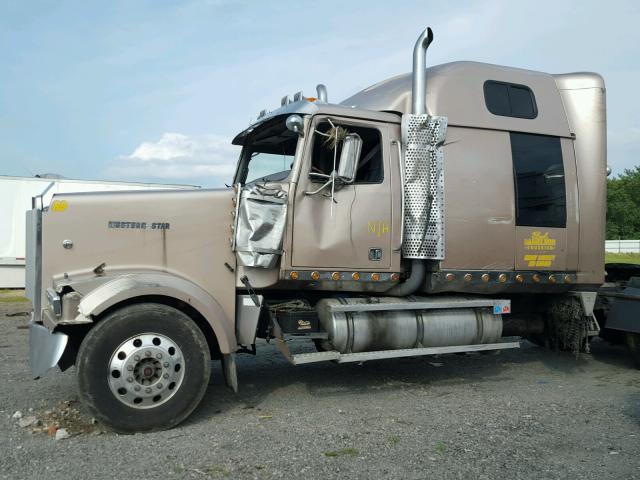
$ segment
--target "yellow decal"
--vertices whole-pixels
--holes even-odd
[[[544,254],[546,255],[539,255],[536,254],[532,255],[525,255],[524,260],[528,265],[530,267],[551,267],[554,260],[556,256],[552,255]]]
[[[556,239],[550,238],[549,236],[549,232],[533,231],[530,238],[524,238],[524,249],[530,251],[552,251],[556,249]],[[557,256],[553,254],[524,254],[524,260],[529,267],[551,267]]]
[[[372,222],[368,222],[368,232],[379,238],[383,235],[389,233],[390,229],[388,223],[385,221],[374,221]]]
[[[524,246],[525,250],[532,250],[536,251],[547,250],[555,250],[556,246],[556,240],[549,237],[548,231],[543,234],[539,231],[533,231],[531,237],[524,239]]]
[[[69,203],[65,200],[56,200],[52,203],[51,210],[51,211],[58,212],[64,212],[67,208]]]

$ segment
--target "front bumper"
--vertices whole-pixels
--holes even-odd
[[[58,364],[64,352],[68,342],[68,336],[61,333],[53,333],[47,328],[41,324],[36,322],[32,316],[30,324],[30,360],[31,372],[35,380],[41,377]]]

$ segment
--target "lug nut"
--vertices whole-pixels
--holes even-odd
[[[169,379],[169,374],[167,373],[166,372],[163,376],[164,379]]]
[[[157,386],[158,389],[162,389],[163,388],[163,384],[161,383],[160,382]]]
[[[163,365],[166,369],[167,368],[169,367],[169,362],[164,362]]]
[[[140,361],[140,356],[136,355],[135,357],[134,355],[134,359],[136,362]]]
[[[151,356],[151,352],[149,351],[145,351],[145,355],[146,357],[150,357]]]
[[[133,367],[134,366],[130,365],[128,367],[127,365],[127,370],[129,371],[133,371]]]
[[[151,393],[152,391],[153,390],[149,387],[148,386],[145,390],[146,393]]]
[[[132,383],[134,379],[132,378],[134,377],[128,377],[127,380],[127,382]]]
[[[163,354],[160,353],[156,354],[156,358],[159,359],[163,358],[162,357],[162,355]]]
[[[134,389],[136,391],[140,391],[141,387],[139,386],[135,386]]]

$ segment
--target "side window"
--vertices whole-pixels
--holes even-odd
[[[528,119],[533,119],[537,117],[537,107],[534,94],[528,86],[495,81],[490,80],[484,83],[484,89],[485,103],[489,111],[494,115],[505,116]]]
[[[560,139],[556,137],[511,132],[510,136],[516,189],[516,225],[521,226],[548,227],[566,227],[566,202],[565,181]]]
[[[364,184],[369,183],[382,183],[384,176],[382,157],[382,143],[380,131],[374,128],[357,127],[349,125],[340,125],[334,122],[338,133],[339,140],[345,133],[357,133],[363,141],[360,159],[354,183]],[[334,159],[335,131],[329,122],[320,122],[316,128],[313,146],[311,172],[328,175],[332,172]],[[338,140],[336,158],[336,169],[338,168],[342,145]],[[311,175],[312,181],[325,182]]]

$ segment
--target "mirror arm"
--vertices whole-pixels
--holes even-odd
[[[330,185],[334,183],[334,178],[330,176],[329,180],[317,189],[313,191],[305,191],[304,194],[307,195],[315,195],[317,194]]]

